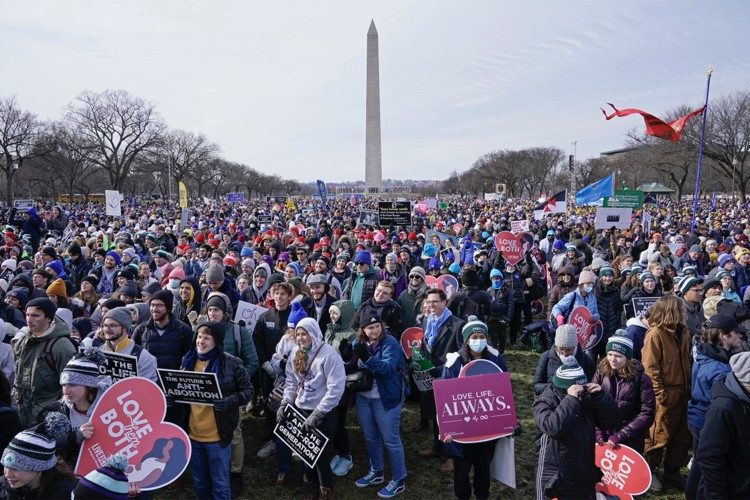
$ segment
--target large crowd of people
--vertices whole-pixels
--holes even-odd
[[[166,396],[167,420],[183,427],[193,445],[189,468],[197,498],[228,499],[242,494],[246,433],[264,436],[258,457],[277,463],[271,482],[281,487],[289,482],[294,455],[272,430],[294,410],[329,439],[313,469],[305,466],[303,478],[309,499],[330,499],[341,481],[350,481],[366,495],[392,498],[405,492],[408,480],[401,414],[407,397],[419,402],[419,430],[432,432],[432,446],[418,452],[421,458],[441,458],[440,470],[453,474],[455,498],[488,498],[495,441],[462,445],[438,430],[433,392],[417,388],[410,371],[428,371],[435,378],[456,378],[464,365],[481,358],[513,373],[502,354],[511,349],[532,349],[541,353],[533,378],[534,402],[530,404],[537,429],[534,486],[538,498],[591,499],[602,473],[594,463],[594,445],[629,446],[644,456],[652,470],[651,491],[674,490],[690,498],[750,498],[750,348],[746,335],[750,317],[750,227],[744,207],[701,200],[696,215],[688,204],[664,199],[635,211],[629,228],[595,227],[595,208],[577,207],[532,221],[535,200],[491,201],[449,196],[431,208],[415,204],[410,226],[363,225],[359,213],[377,209],[377,199],[351,196],[328,199],[326,207],[317,199],[191,203],[186,221],[179,206],[135,199],[123,204],[121,217],[106,217],[103,205],[43,205],[2,213],[4,243],[0,248],[0,446],[4,476],[0,481],[0,498],[84,498],[119,498],[144,494],[124,475],[128,462],[118,455],[83,479],[70,472],[83,442],[92,436],[91,412],[112,380],[99,374],[103,350],[135,356],[139,375],[158,383],[157,368],[215,373],[223,395],[211,405],[185,404]],[[495,248],[495,235],[527,219],[531,242],[517,263]],[[601,340],[590,349],[580,345],[570,317],[575,307],[587,308],[591,324],[601,322]],[[423,330],[422,347],[407,358],[398,340],[412,326]],[[364,438],[364,457],[353,454],[346,422],[353,411]],[[247,303],[265,308],[253,325],[236,320],[235,314]],[[349,477],[355,460],[370,464],[363,477]],[[650,298],[648,309],[633,303]],[[256,417],[243,423],[243,410]]]

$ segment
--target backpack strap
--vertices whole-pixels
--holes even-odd
[[[49,339],[45,342],[44,351],[44,357],[45,361],[50,368],[57,374],[57,369],[54,358],[52,352],[55,343],[63,337],[56,337]]]
[[[235,343],[237,347],[238,358],[239,357],[241,357],[241,346],[242,344],[241,339],[241,335],[240,326],[236,323],[233,322],[233,334]]]

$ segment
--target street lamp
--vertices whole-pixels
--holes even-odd
[[[739,164],[739,159],[735,156],[732,161],[733,170],[732,181],[732,186],[733,190],[732,195],[733,204],[736,203],[735,194],[736,189],[735,182],[735,174],[736,168]]]

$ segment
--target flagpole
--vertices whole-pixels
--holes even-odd
[[[693,206],[693,211],[691,223],[691,234],[695,231],[696,216],[698,208],[699,187],[700,181],[702,162],[705,131],[707,115],[711,76],[713,71],[710,65],[707,71],[707,82],[704,106],[701,129],[696,177],[695,182]]]

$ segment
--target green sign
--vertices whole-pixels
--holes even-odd
[[[643,207],[644,195],[643,191],[627,189],[623,189],[621,190],[614,190],[614,197],[605,197],[603,203],[603,207],[641,208]]]

